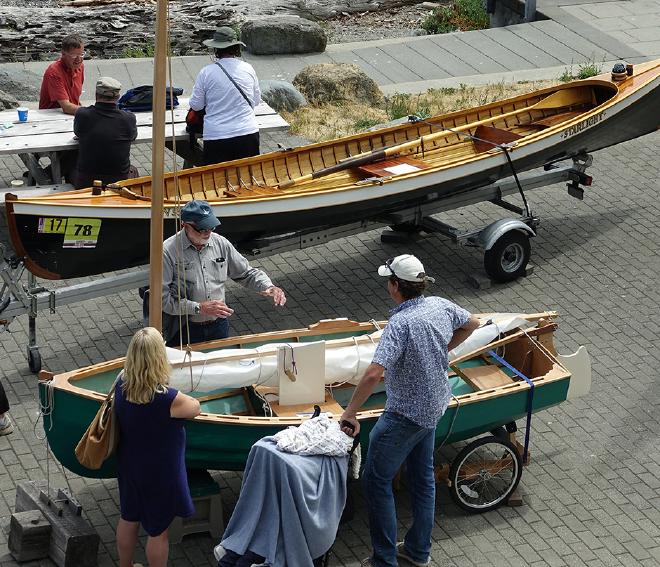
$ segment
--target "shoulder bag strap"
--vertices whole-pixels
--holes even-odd
[[[225,74],[240,93],[251,108],[253,108],[252,103],[241,88],[235,81],[227,71],[219,62],[220,61],[215,61],[216,65],[218,65]]]

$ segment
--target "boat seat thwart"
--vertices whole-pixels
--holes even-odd
[[[455,368],[456,373],[476,391],[481,390],[486,390],[503,386],[513,383],[514,379],[509,376],[505,373],[497,366],[488,363],[487,365],[461,369]]]

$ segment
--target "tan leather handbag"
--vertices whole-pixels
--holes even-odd
[[[116,418],[114,414],[114,395],[115,387],[120,378],[121,374],[115,381],[100,408],[91,423],[75,448],[75,454],[80,464],[89,469],[95,470],[100,469],[104,462],[112,455],[116,448],[119,435],[119,431]]]

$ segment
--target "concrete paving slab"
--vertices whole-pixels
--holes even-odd
[[[563,62],[563,61],[553,56],[552,52],[544,45],[538,47],[531,42],[526,41],[524,38],[516,34],[516,30],[523,30],[529,26],[526,24],[521,24],[501,28],[491,29],[484,32],[507,49],[512,51],[518,53],[527,60],[535,67],[540,68],[555,66]]]
[[[417,74],[428,79],[439,79],[448,77],[451,75],[432,60],[417,51],[413,50],[409,45],[401,45],[393,46],[388,48],[384,48],[390,56],[397,60],[400,64],[405,65],[412,66]],[[429,45],[427,43],[422,45]]]
[[[414,70],[401,63],[392,56],[391,49],[397,50],[398,46],[393,48],[383,47],[365,47],[357,52],[359,56],[372,66],[377,69],[393,83],[412,81],[426,78]]]
[[[634,8],[631,8],[631,2],[609,2],[604,4],[598,4],[598,3],[582,5],[581,9],[585,11],[593,17],[597,18],[608,17],[621,17],[634,15]],[[570,13],[573,8],[570,6],[565,6],[564,9]]]
[[[652,58],[660,58],[660,41],[652,41],[650,42],[632,42],[630,46],[641,52]]]
[[[451,77],[460,77],[469,74],[475,74],[480,71],[473,67],[450,51],[442,47],[430,39],[424,42],[411,42],[407,44],[409,48],[423,57],[428,59],[441,68]]]
[[[576,51],[588,56],[594,57],[598,60],[609,60],[618,58],[624,60],[642,56],[643,54],[613,38],[584,21],[569,14],[561,8],[546,9],[545,14],[552,19],[545,22],[549,29],[548,33],[566,45],[575,47]],[[555,32],[558,26],[561,31]]]
[[[472,68],[476,69],[481,73],[488,73],[503,72],[507,71],[506,67],[471,46],[469,32],[463,33],[456,33],[433,36],[430,39],[440,47],[454,54]]]
[[[660,27],[660,4],[656,13],[640,14],[638,13],[634,16],[623,17],[623,20],[633,27],[640,28],[655,28]],[[602,26],[603,19],[599,19],[599,26]]]
[[[470,37],[470,45],[484,54],[494,58],[509,70],[515,70],[526,69],[530,67],[530,61],[521,55],[522,52],[510,49],[498,41],[491,33],[494,30],[480,30],[472,33]]]
[[[643,42],[660,41],[660,25],[658,26],[639,28],[632,28],[625,31],[626,34],[632,38],[634,42]]]
[[[547,34],[544,30],[546,22],[538,22],[533,25],[516,26],[511,31],[522,39],[529,43],[537,46],[541,46],[557,60],[565,64],[586,62],[589,58],[576,52],[573,48]]]
[[[304,68],[312,64],[329,63],[333,62],[331,57],[326,54],[316,54],[309,56],[308,55],[302,56],[297,55],[277,56],[277,63],[281,70],[283,77],[281,80],[292,82],[296,75]]]
[[[122,86],[126,89],[130,87],[134,87],[146,84],[153,84],[154,63],[153,65],[153,59],[141,58],[130,62],[127,66],[128,73],[130,78],[130,83]],[[178,77],[175,76],[173,83],[176,87],[176,84]],[[188,84],[184,87],[188,90]]]
[[[100,76],[110,76],[120,81],[123,85],[127,85],[131,83],[131,78],[126,63],[122,60],[96,60],[95,70],[99,73]],[[86,68],[85,80],[87,93],[94,96],[94,86],[98,77],[95,73],[89,73]]]
[[[542,22],[534,22],[529,25],[539,28],[544,33],[559,42],[565,45],[576,52],[576,57],[581,56],[588,60],[598,62],[602,60],[613,60],[618,58],[617,55],[606,52],[586,39],[582,36],[553,21],[546,21]]]
[[[328,54],[335,63],[351,63],[358,66],[379,85],[386,85],[395,83],[377,68],[370,64],[355,52],[351,51],[339,51]]]

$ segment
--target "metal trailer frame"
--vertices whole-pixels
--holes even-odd
[[[492,255],[490,264],[505,264],[507,252],[513,251],[515,261],[511,271],[498,281],[507,281],[524,275],[529,257],[528,239],[533,236],[540,221],[537,217],[517,206],[504,200],[505,196],[566,181],[569,195],[582,200],[584,190],[581,185],[591,185],[591,178],[584,172],[592,163],[592,157],[586,153],[572,159],[572,164],[548,164],[542,169],[519,175],[520,186],[514,178],[506,178],[488,186],[462,191],[450,196],[441,197],[436,193],[428,194],[424,203],[377,218],[335,227],[294,232],[256,240],[240,250],[248,257],[267,256],[298,249],[302,249],[377,228],[389,226],[392,230],[385,230],[381,236],[382,241],[400,240],[411,236],[418,237],[420,232],[445,234],[458,244],[483,248],[486,270],[492,278],[497,279],[498,274],[490,273],[488,259]],[[37,373],[41,368],[41,358],[37,342],[36,323],[38,312],[47,309],[54,314],[57,307],[142,287],[149,284],[149,270],[145,268],[59,288],[49,289],[40,284],[32,273],[27,273],[27,284],[22,281],[25,266],[19,257],[5,257],[4,247],[0,246],[0,283],[0,332],[7,330],[14,318],[24,314],[29,318],[28,341],[26,353],[30,371]],[[521,216],[515,219],[509,218],[498,220],[482,228],[466,231],[462,231],[432,218],[433,214],[452,210],[487,201]],[[512,235],[516,235],[513,244],[509,243]],[[505,239],[507,246],[497,246]]]

